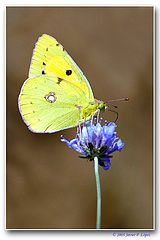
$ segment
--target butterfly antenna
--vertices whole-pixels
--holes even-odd
[[[116,113],[117,117],[116,115],[116,118],[114,122],[116,123],[116,121],[117,121],[119,116],[118,112],[117,112],[113,110],[109,109],[107,110],[115,113]]]
[[[114,105],[109,102],[105,102],[105,104],[111,106],[115,108],[118,108],[118,106]]]
[[[123,98],[121,99],[109,100],[106,102],[105,101],[106,104],[111,102],[120,101],[129,101],[129,98]]]
[[[107,105],[109,105],[115,108],[118,108],[118,106],[112,104],[111,102],[122,101],[128,101],[130,99],[128,98],[123,98],[121,99],[109,100],[105,102],[103,102]]]

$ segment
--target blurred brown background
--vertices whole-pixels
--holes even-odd
[[[147,7],[11,7],[7,7],[7,92],[7,225],[8,229],[32,228],[37,229],[90,229],[95,228],[96,216],[96,191],[93,162],[78,158],[78,154],[59,140],[62,133],[68,140],[75,136],[76,129],[70,129],[52,134],[36,134],[29,131],[20,116],[17,103],[18,96],[23,83],[27,79],[33,47],[41,34],[46,33],[56,38],[65,48],[85,74],[89,81],[97,99],[106,100],[124,97],[130,97],[130,102],[118,103],[118,111],[119,115],[117,131],[119,136],[125,144],[121,153],[116,152],[112,160],[112,168],[107,172],[100,168],[100,173],[102,193],[102,228],[109,229],[153,229],[153,148],[152,143],[153,123],[152,108],[153,98],[153,51],[152,47],[153,23],[153,7]],[[114,120],[116,116],[109,111],[103,114],[103,119]]]

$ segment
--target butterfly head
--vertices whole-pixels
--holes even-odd
[[[101,112],[105,112],[108,108],[108,106],[103,102],[101,102],[98,107],[99,107],[99,108]]]
[[[98,105],[98,109],[102,112],[105,112],[108,108],[108,106],[102,101],[95,99],[95,101]]]

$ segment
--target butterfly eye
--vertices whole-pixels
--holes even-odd
[[[66,70],[66,75],[68,75],[68,76],[72,74],[72,70]]]

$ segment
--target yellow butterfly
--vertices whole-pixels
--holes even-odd
[[[60,43],[55,39],[49,35],[43,34],[38,40],[34,49],[29,72],[29,78],[24,83],[21,90],[18,101],[19,109],[23,119],[31,131],[38,133],[52,133],[60,130],[77,126],[80,123],[90,120],[92,115],[96,115],[100,111],[104,111],[108,108],[104,102],[94,99],[94,97],[89,83],[85,76]]]

